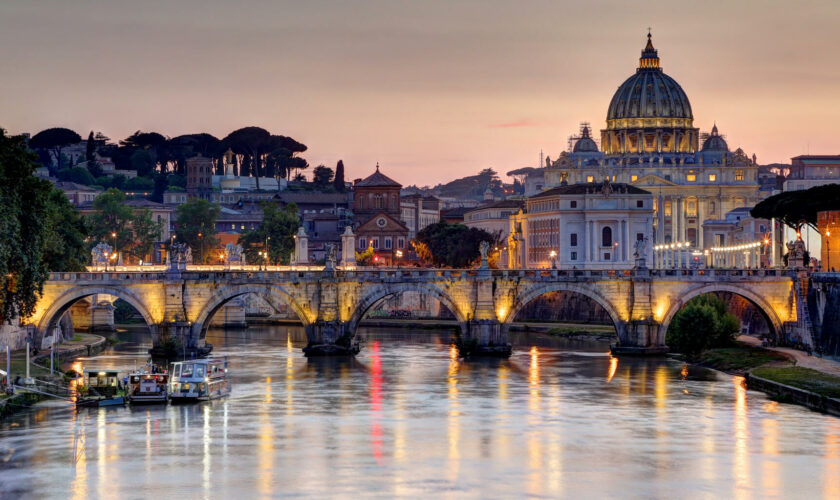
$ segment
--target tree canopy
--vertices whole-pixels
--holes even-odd
[[[331,185],[333,179],[334,173],[332,169],[323,165],[318,165],[313,171],[313,184],[319,188],[325,188]]]
[[[419,232],[412,244],[420,258],[437,266],[443,266],[455,268],[464,268],[473,266],[480,256],[479,245],[482,241],[486,241],[492,245],[496,243],[497,237],[482,229],[468,227],[462,224],[451,224],[441,221],[426,227]]]
[[[55,272],[77,272],[84,271],[90,257],[86,241],[87,231],[83,218],[71,203],[63,191],[53,188],[49,194],[48,205],[47,229],[42,260],[48,271]]]
[[[72,130],[65,128],[57,127],[43,130],[32,137],[29,142],[29,146],[36,150],[45,150],[52,153],[54,161],[54,169],[57,170],[61,168],[61,151],[64,147],[81,142],[81,136]]]
[[[205,263],[210,260],[219,244],[219,240],[215,237],[216,233],[216,221],[221,211],[219,205],[200,198],[190,198],[187,202],[177,207],[176,229],[175,233],[178,242],[186,243],[191,247],[194,263]]]
[[[25,318],[34,312],[38,297],[48,276],[48,270],[42,258],[49,231],[50,217],[49,197],[53,188],[48,181],[36,178],[33,174],[37,165],[38,157],[29,151],[22,136],[10,137],[0,128],[0,236],[0,321],[9,322],[17,316]]]
[[[740,323],[737,318],[726,310],[726,303],[714,294],[703,294],[692,299],[680,310],[675,314],[669,326],[666,336],[666,343],[672,350],[683,353],[691,357],[699,356],[703,351],[710,348],[731,346],[734,342],[735,333],[739,331]]]
[[[775,218],[796,230],[804,223],[816,228],[818,212],[829,210],[840,210],[840,185],[835,184],[814,187],[806,190],[784,192],[767,198],[751,209],[750,213],[752,217],[768,219]]]
[[[151,212],[146,209],[135,211],[129,206],[125,204],[126,198],[124,193],[114,188],[110,188],[94,200],[94,207],[95,211],[86,217],[92,245],[103,242],[113,246],[114,250],[125,255],[131,255],[135,260],[146,259],[152,253],[154,242],[158,241],[162,232],[162,223],[153,220]]]
[[[248,262],[255,263],[261,263],[260,251],[268,251],[268,264],[287,264],[295,246],[294,236],[300,224],[296,204],[290,203],[281,208],[276,202],[263,202],[263,220],[257,229],[242,234],[238,241],[243,247]]]

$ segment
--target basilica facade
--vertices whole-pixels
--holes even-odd
[[[751,158],[740,148],[732,151],[715,124],[709,133],[703,133],[696,127],[690,102],[682,87],[661,68],[658,54],[648,33],[647,44],[642,51],[636,71],[619,86],[608,106],[605,127],[600,132],[600,148],[588,124],[582,124],[579,134],[570,139],[569,148],[554,159],[546,158],[544,167],[529,175],[543,178],[531,183],[544,189],[580,183],[600,183],[606,180],[638,187],[653,194],[654,215],[652,236],[653,244],[687,243],[694,248],[704,245],[703,222],[708,219],[722,219],[727,212],[736,208],[753,206],[762,199],[758,184],[758,168],[754,154]]]

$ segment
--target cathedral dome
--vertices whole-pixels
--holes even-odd
[[[611,100],[608,110],[607,121],[615,120],[641,118],[662,118],[693,119],[691,107],[687,96],[679,84],[673,79],[663,72],[659,65],[658,51],[653,47],[650,34],[648,34],[648,41],[640,59],[640,64],[635,74],[621,84]]]
[[[728,151],[728,145],[723,137],[719,135],[716,125],[714,125],[712,130],[709,136],[705,140],[702,147],[702,151]]]

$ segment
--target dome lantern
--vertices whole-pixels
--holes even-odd
[[[641,57],[639,61],[639,70],[651,68],[659,68],[659,62],[658,51],[654,47],[652,43],[652,36],[649,29],[648,38],[646,46],[641,53]]]

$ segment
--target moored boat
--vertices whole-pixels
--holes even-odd
[[[136,372],[129,375],[128,388],[128,397],[131,404],[164,403],[168,402],[168,385],[169,375],[165,373]]]
[[[83,376],[83,381],[81,386],[77,386],[78,396],[76,400],[76,406],[91,407],[111,406],[124,405],[126,401],[125,396],[125,392],[120,381],[119,372],[114,370],[85,370]]]
[[[228,395],[231,389],[227,376],[227,360],[219,358],[207,358],[176,362],[171,364],[169,386],[169,396],[172,402],[180,402],[199,401],[215,399]]]

